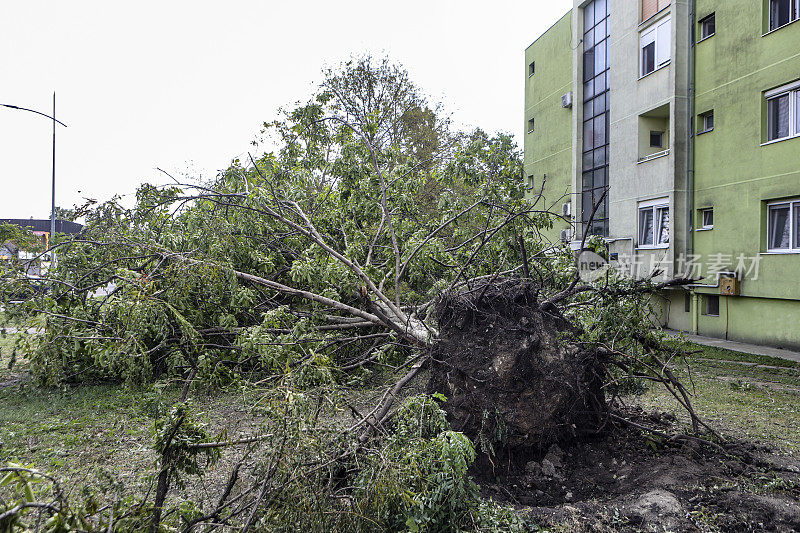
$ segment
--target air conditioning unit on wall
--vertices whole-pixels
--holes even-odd
[[[573,102],[573,94],[571,91],[561,96],[561,102],[562,108],[572,108]]]
[[[571,202],[567,202],[562,204],[562,217],[567,218],[571,217]]]

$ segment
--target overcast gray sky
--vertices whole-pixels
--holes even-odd
[[[261,124],[276,117],[276,108],[308,98],[324,66],[334,66],[356,53],[384,54],[406,66],[413,80],[436,100],[441,100],[459,124],[514,133],[521,146],[523,124],[524,48],[570,8],[571,0],[487,1],[411,0],[390,3],[363,0],[263,1],[249,0],[207,1],[5,0],[0,21],[0,102],[51,113],[53,90],[57,93],[56,116],[69,126],[57,130],[57,204],[68,208],[87,197],[105,200],[116,194],[131,195],[142,182],[165,183],[169,180],[155,170],[157,166],[180,176],[209,177],[249,150]],[[51,162],[51,124],[45,117],[0,107],[0,218],[49,217]]]

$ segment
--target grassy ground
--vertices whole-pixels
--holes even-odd
[[[795,362],[697,345],[690,345],[690,349],[698,352],[689,358],[688,365],[676,365],[676,374],[689,385],[694,385],[692,401],[698,414],[724,434],[740,439],[755,440],[771,444],[782,450],[800,456],[800,365]],[[646,394],[628,400],[648,410],[658,410],[672,412],[683,420],[688,421],[677,401],[660,387],[651,387]]]
[[[139,389],[110,385],[98,385],[49,389],[35,387],[24,380],[25,361],[22,357],[12,370],[7,369],[13,334],[0,340],[0,464],[12,461],[31,464],[74,482],[91,481],[107,470],[134,490],[145,486],[144,474],[152,471],[155,455],[151,448],[154,405],[161,399],[169,400],[177,395],[176,388],[162,385]],[[767,442],[789,453],[800,454],[800,383],[797,363],[699,346],[690,361],[691,372],[685,366],[676,369],[681,376],[695,384],[693,401],[699,414],[727,435]],[[252,409],[258,391],[245,388],[234,388],[213,394],[194,393],[193,397],[201,418],[209,424],[213,434],[225,427],[231,435],[251,434],[258,429],[259,419]],[[673,397],[653,386],[644,395],[627,397],[626,402],[640,405],[645,409],[673,412],[680,417],[684,415]],[[361,391],[372,399],[373,394]]]

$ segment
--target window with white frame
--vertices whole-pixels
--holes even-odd
[[[715,13],[712,13],[699,21],[700,27],[700,40],[703,40],[715,34]]]
[[[700,229],[708,230],[713,228],[714,224],[713,217],[713,208],[704,208],[700,210]]]
[[[660,199],[639,204],[639,248],[665,248],[669,246],[670,236],[670,215],[668,199]]]
[[[800,80],[791,84],[769,91],[765,95],[767,102],[767,140],[770,141],[783,139],[800,135]]]
[[[714,130],[714,114],[713,110],[698,115],[698,123],[699,129],[698,133],[705,133]]]
[[[800,18],[800,0],[770,0],[769,11],[769,27],[770,31],[777,29]]]
[[[767,223],[767,250],[771,252],[800,252],[800,198],[795,200],[778,202],[768,204]]]
[[[671,19],[668,17],[650,27],[641,34],[640,48],[641,52],[641,76],[644,76],[656,70],[669,63],[671,56]]]

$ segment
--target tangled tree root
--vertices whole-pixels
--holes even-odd
[[[444,408],[454,429],[463,432],[491,456],[503,449],[534,453],[542,452],[552,444],[599,435],[609,417],[602,387],[605,368],[598,354],[571,342],[576,330],[564,317],[540,310],[536,287],[528,281],[500,280],[445,297],[437,309],[440,337],[432,349],[429,392],[442,394],[447,398]]]

